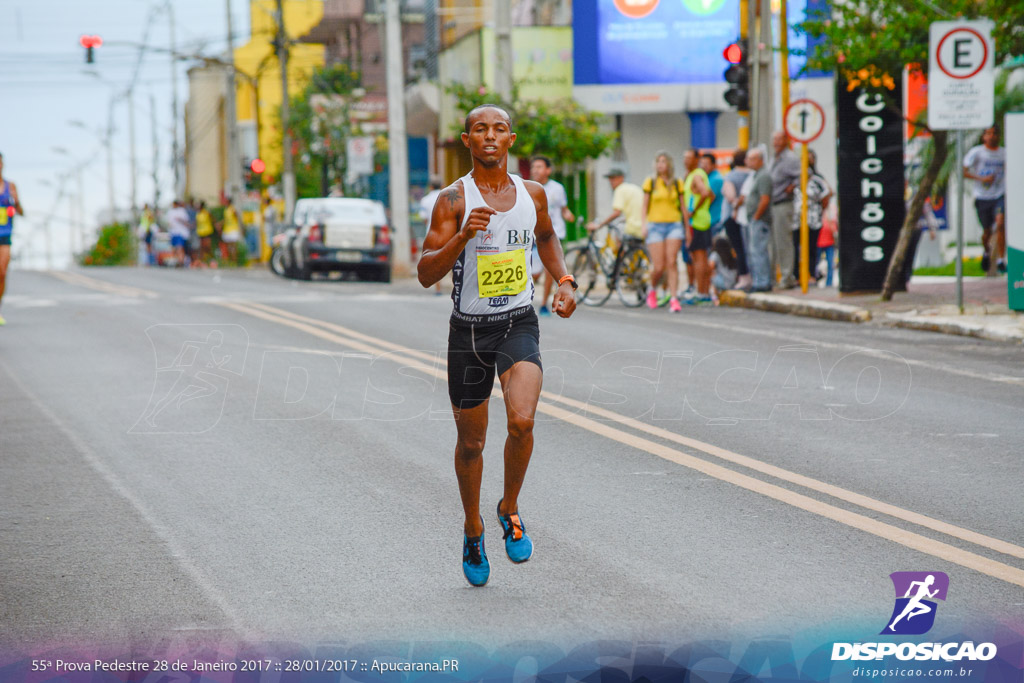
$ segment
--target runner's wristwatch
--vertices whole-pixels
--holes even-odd
[[[568,280],[574,291],[578,289],[578,285],[573,275],[572,274],[568,274],[559,279],[559,287]]]

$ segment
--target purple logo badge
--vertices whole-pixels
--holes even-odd
[[[895,572],[889,575],[894,585],[896,598],[894,608],[888,624],[881,634],[918,635],[926,633],[932,628],[936,614],[937,604],[935,600],[946,600],[949,583],[949,577],[944,572],[933,571],[929,572]]]

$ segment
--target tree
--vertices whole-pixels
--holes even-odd
[[[558,163],[574,165],[600,156],[616,142],[617,134],[602,131],[600,126],[603,116],[598,113],[588,111],[571,97],[553,101],[520,99],[518,83],[513,86],[511,102],[505,101],[496,93],[484,87],[472,87],[460,84],[450,84],[446,90],[455,96],[457,109],[465,113],[482,104],[489,103],[496,104],[506,109],[512,118],[515,132],[517,136],[516,151],[520,156],[529,157],[536,153],[548,156]]]
[[[299,160],[296,170],[298,196],[315,196],[327,193],[324,185],[344,177],[346,145],[349,138],[361,134],[358,126],[353,124],[350,115],[351,105],[364,94],[360,87],[361,75],[344,64],[316,68],[301,93],[291,98],[288,126],[293,140],[293,152]]]
[[[1024,54],[1024,4],[1017,0],[942,0],[940,9],[930,0],[835,0],[831,5],[830,15],[820,13],[802,24],[800,28],[813,38],[824,38],[808,56],[808,68],[836,72],[860,81],[861,86],[886,98],[889,105],[902,113],[902,104],[891,100],[883,82],[885,77],[898,78],[906,67],[928,74],[929,25],[934,21],[961,18],[968,19],[989,18],[994,22],[995,64],[1000,64],[1009,56]],[[884,301],[890,301],[902,275],[903,265],[913,232],[921,216],[924,204],[948,156],[949,148],[947,131],[929,130],[926,121],[910,122],[929,131],[933,141],[932,155],[924,167],[901,230],[887,273],[881,296]]]

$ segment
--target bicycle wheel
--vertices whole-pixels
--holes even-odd
[[[650,260],[645,248],[641,246],[630,247],[623,256],[616,284],[616,289],[623,304],[629,307],[637,307],[643,304],[649,287]]]
[[[570,271],[576,279],[578,286],[576,293],[576,300],[590,306],[599,306],[606,302],[612,293],[609,287],[592,249],[585,246],[572,249],[566,256],[566,263],[570,265]]]

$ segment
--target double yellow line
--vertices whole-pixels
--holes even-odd
[[[920,514],[694,439],[574,399],[544,391],[538,411],[595,434],[675,463],[722,481],[915,550],[1024,588],[1024,570],[832,504],[734,470],[668,445],[639,436],[637,432],[708,455],[714,458],[855,506],[1019,559],[1024,559],[1024,547],[991,537]],[[254,302],[220,301],[219,305],[240,313],[292,328],[344,347],[376,356],[383,351],[394,351],[409,368],[446,381],[446,370],[439,368],[437,355],[412,349],[335,324]],[[602,422],[586,417],[583,412],[601,418]],[[496,388],[492,395],[501,399],[500,389]]]

